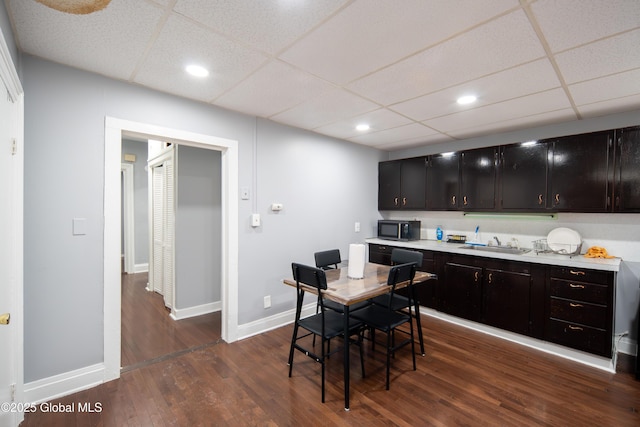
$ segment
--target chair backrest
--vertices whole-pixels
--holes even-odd
[[[407,281],[411,283],[415,275],[416,269],[416,265],[413,261],[409,263],[401,264],[392,267],[389,272],[387,283],[390,286],[394,286],[400,283]]]
[[[296,263],[292,263],[293,276],[296,281],[297,287],[299,284],[303,284],[322,290],[327,290],[327,285],[325,272],[321,269]]]
[[[341,263],[341,257],[339,249],[334,249],[330,250],[318,252],[314,253],[315,259],[316,267],[325,270],[333,268],[337,268],[337,265]]]
[[[422,267],[423,256],[422,252],[409,250],[398,248],[393,248],[391,256],[391,260],[392,264],[396,265],[398,264],[415,263],[417,268]]]

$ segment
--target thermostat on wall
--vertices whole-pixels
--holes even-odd
[[[274,211],[281,211],[283,208],[283,204],[279,203],[273,203],[271,206],[271,210]]]

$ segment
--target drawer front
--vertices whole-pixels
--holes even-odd
[[[369,251],[372,252],[387,254],[391,254],[393,247],[394,246],[377,244],[370,243],[369,246]]]
[[[606,306],[591,304],[573,300],[569,300],[551,297],[550,302],[550,317],[556,319],[588,326],[596,328],[606,329],[608,324],[607,319],[607,313],[608,311]]]
[[[552,278],[550,281],[550,295],[558,297],[600,304],[607,305],[609,300],[609,286],[602,284],[589,283],[585,282]]]
[[[611,335],[604,330],[571,323],[553,319],[549,319],[545,339],[548,341],[596,354],[609,358],[612,353],[611,348],[612,346]]]
[[[613,280],[614,274],[611,272],[602,271],[568,267],[553,267],[549,269],[550,278],[558,278],[570,280],[577,280],[583,282],[588,282],[606,284],[613,284]]]
[[[387,265],[391,265],[391,255],[389,254],[370,251],[369,252],[369,262],[379,264]]]

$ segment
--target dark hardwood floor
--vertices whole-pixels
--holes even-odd
[[[366,378],[361,379],[357,349],[352,347],[351,411],[345,412],[343,407],[342,356],[338,353],[328,361],[326,403],[320,403],[320,365],[298,352],[294,359],[293,378],[288,377],[287,359],[292,327],[287,326],[231,344],[219,341],[137,365],[123,373],[120,379],[56,400],[52,403],[76,406],[70,413],[44,413],[40,411],[27,414],[23,426],[191,426],[258,425],[262,426],[337,425],[373,426],[640,426],[640,383],[631,371],[633,358],[622,355],[618,373],[611,374],[423,315],[422,322],[427,356],[417,358],[418,370],[412,371],[409,349],[400,352],[392,362],[390,391],[385,390],[384,357],[378,345],[374,354],[366,345]],[[77,409],[82,403],[101,406],[101,412],[83,413]]]
[[[154,292],[149,292],[145,289],[148,281],[148,273],[122,274],[121,314],[122,318],[122,342],[121,365],[124,370],[129,370],[141,364],[213,343],[220,341],[221,321],[220,312],[213,313],[177,321],[172,320],[169,315],[169,310],[165,306],[162,296]]]

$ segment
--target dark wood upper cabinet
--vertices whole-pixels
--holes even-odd
[[[502,209],[514,211],[538,211],[547,209],[547,165],[549,144],[536,141],[509,145],[501,147],[501,165],[500,196]]]
[[[611,208],[610,189],[611,183],[610,176],[613,172],[613,140],[614,131],[603,131],[586,134],[576,135],[552,139],[548,142],[553,145],[549,160],[550,197],[549,204],[550,208],[555,211],[590,212],[605,212]]]
[[[489,147],[487,148],[470,150],[462,152],[460,164],[460,194],[459,207],[463,210],[496,210],[497,156],[498,147]]]
[[[617,131],[616,140],[615,169],[614,212],[640,212],[640,126],[622,129]]]
[[[433,155],[429,158],[427,170],[426,197],[426,207],[430,210],[458,210],[459,188],[459,167],[460,153],[448,153],[446,154]]]
[[[426,162],[426,157],[413,158],[383,162],[379,162],[379,185],[378,210],[386,210],[411,209],[416,210],[425,209]]]

